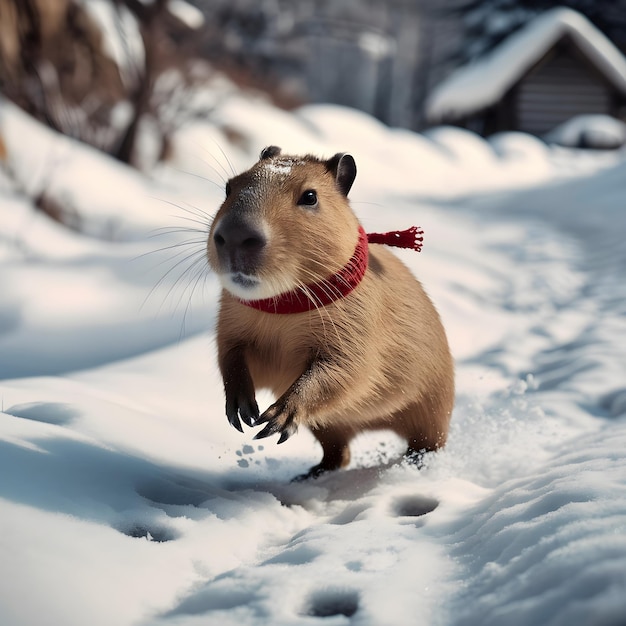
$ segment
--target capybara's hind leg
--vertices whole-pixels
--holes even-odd
[[[349,443],[351,436],[342,428],[327,428],[311,429],[312,433],[321,444],[323,452],[323,457],[320,463],[314,466],[305,474],[296,478],[298,480],[303,480],[307,478],[317,477],[326,472],[335,470],[347,466],[350,461],[350,454]]]
[[[406,439],[408,446],[404,457],[419,467],[423,466],[423,458],[426,453],[434,451],[444,446],[447,439],[449,416],[444,419],[423,410],[423,405],[414,404],[399,412],[393,418],[395,432]]]

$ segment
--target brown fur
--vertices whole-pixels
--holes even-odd
[[[282,315],[261,312],[242,304],[230,291],[223,289],[217,329],[218,359],[224,381],[229,419],[239,428],[238,414],[247,424],[268,422],[261,436],[281,432],[283,441],[300,425],[308,426],[323,447],[323,459],[311,474],[346,466],[350,459],[349,442],[356,434],[369,429],[391,429],[407,440],[409,451],[432,451],[445,444],[454,398],[453,364],[443,327],[432,303],[408,268],[384,246],[370,244],[368,269],[360,285],[346,297],[327,306],[303,313]],[[225,270],[213,240],[217,224],[233,210],[261,226],[268,239],[256,274],[270,281],[275,294],[327,278],[345,265],[356,247],[358,222],[345,197],[352,181],[345,185],[341,154],[326,162],[310,157],[287,157],[264,151],[264,157],[253,168],[230,181],[231,193],[217,213],[209,235],[208,256],[212,268],[221,275]],[[259,418],[254,393],[259,388],[269,388],[278,399]],[[315,210],[296,204],[306,189],[315,189],[319,202]]]

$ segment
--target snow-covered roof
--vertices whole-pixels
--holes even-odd
[[[510,36],[488,54],[469,64],[456,70],[433,90],[426,103],[426,112],[429,120],[433,122],[465,116],[495,103],[552,47],[565,36],[569,36],[580,49],[619,91],[626,94],[626,59],[610,40],[585,17],[576,11],[563,7],[557,7],[541,14]]]

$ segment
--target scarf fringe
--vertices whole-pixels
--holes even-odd
[[[368,243],[381,244],[394,247],[409,249],[420,252],[423,246],[424,232],[420,227],[413,226],[408,229],[400,231],[391,231],[384,233],[367,233]]]

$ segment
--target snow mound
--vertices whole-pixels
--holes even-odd
[[[454,554],[466,566],[463,572],[463,590],[452,603],[449,616],[455,623],[522,626],[530,623],[557,626],[569,624],[620,624],[624,617],[626,580],[626,535],[619,531],[626,516],[626,486],[623,479],[626,469],[626,457],[622,454],[626,443],[626,423],[609,424],[598,433],[571,441],[557,452],[553,461],[535,474],[503,484],[486,500],[469,513],[472,522],[458,527],[448,540],[455,545]]]
[[[580,115],[562,123],[543,137],[547,142],[573,148],[586,148],[604,150],[608,150],[620,148],[626,144],[626,123],[606,115]]]

